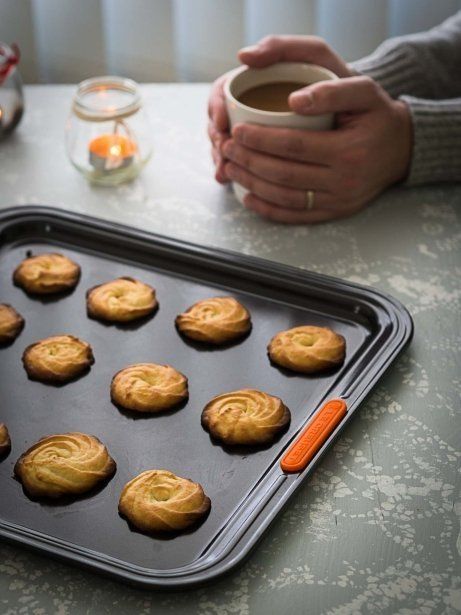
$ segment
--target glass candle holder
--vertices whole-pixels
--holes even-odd
[[[115,185],[131,180],[137,176],[150,157],[152,151],[150,130],[147,118],[143,109],[138,86],[133,80],[116,77],[97,77],[81,82],[74,97],[70,116],[68,120],[66,132],[66,146],[69,157],[74,166],[91,182],[103,185]]]

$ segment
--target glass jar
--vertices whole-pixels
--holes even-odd
[[[23,114],[23,104],[22,81],[17,66],[19,59],[19,49],[14,45],[10,46],[0,42],[0,140],[9,135],[15,128],[19,122]]]
[[[151,136],[147,118],[143,109],[138,86],[133,80],[116,77],[96,77],[81,82],[73,99],[72,110],[66,127],[66,145],[69,158],[76,168],[91,182],[103,185],[115,185],[131,180],[136,177],[151,155]]]

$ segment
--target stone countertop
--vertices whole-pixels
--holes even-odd
[[[461,506],[460,483],[461,433],[460,409],[461,285],[461,186],[439,186],[416,189],[391,189],[356,217],[318,226],[282,226],[269,223],[244,210],[227,190],[213,181],[206,131],[207,85],[143,85],[144,100],[151,119],[155,155],[136,181],[117,188],[91,187],[66,159],[63,134],[74,86],[31,86],[26,88],[26,115],[14,135],[0,144],[0,207],[21,204],[45,204],[127,224],[193,242],[226,248],[374,286],[395,296],[407,306],[415,321],[415,337],[409,348],[383,378],[347,428],[241,568],[210,586],[185,592],[150,592],[129,587],[8,544],[0,543],[0,612],[5,614],[84,613],[167,613],[208,615],[302,613],[348,614],[353,613],[447,614],[461,612]]]

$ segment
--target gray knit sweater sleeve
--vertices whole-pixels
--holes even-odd
[[[380,83],[392,97],[402,99],[408,106],[412,116],[414,136],[411,168],[405,184],[410,185],[446,181],[461,181],[461,11],[439,26],[427,32],[387,40],[371,55],[351,64],[351,68],[359,73],[368,75]]]

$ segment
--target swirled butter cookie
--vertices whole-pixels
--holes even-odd
[[[88,343],[70,335],[60,335],[46,338],[27,347],[24,352],[22,358],[25,369],[31,379],[47,382],[65,382],[71,380],[85,371],[94,363],[94,359],[91,347]]]
[[[22,455],[15,464],[14,471],[15,475],[21,482],[27,493],[33,497],[45,497],[56,498],[67,495],[76,495],[83,494],[114,474],[116,466],[105,445],[96,437],[82,433],[76,432],[47,436],[42,438]]]
[[[80,266],[64,255],[57,253],[46,253],[24,259],[15,270],[13,276],[13,280],[15,284],[23,288],[27,293],[34,294],[43,295],[56,293],[71,289],[76,286],[80,276]]]
[[[154,312],[158,305],[154,288],[131,277],[122,277],[87,290],[87,311],[89,316],[99,320],[111,322],[129,322],[146,316]]]
[[[215,297],[196,302],[183,313],[176,317],[175,323],[179,331],[187,337],[194,340],[218,345],[229,342],[245,335],[251,328],[251,317],[247,309],[233,297]]]
[[[211,505],[210,499],[206,496],[201,485],[188,479],[182,478],[167,470],[154,469],[143,472],[126,484],[122,491],[119,502],[119,511],[125,517],[137,528],[146,532],[175,532],[183,530],[195,524],[208,513]]]
[[[20,333],[24,326],[24,320],[22,317],[14,308],[7,304],[0,304],[0,344],[4,344],[13,341]]]
[[[271,442],[279,432],[288,426],[291,418],[290,411],[279,398],[258,390],[248,389],[243,389],[219,395],[212,399],[204,408],[201,419],[202,425],[214,437],[229,445],[257,445]]]
[[[271,360],[281,366],[297,372],[310,373],[322,371],[339,365],[345,360],[345,338],[328,328],[313,326],[299,326],[276,334],[271,340],[268,346],[268,353]]]
[[[11,449],[11,442],[8,430],[5,424],[0,423],[0,459],[7,455]]]
[[[153,413],[168,409],[178,404],[188,398],[188,385],[187,378],[171,366],[148,363],[139,363],[127,367],[118,372],[111,381],[111,400],[124,408],[138,412]]]

